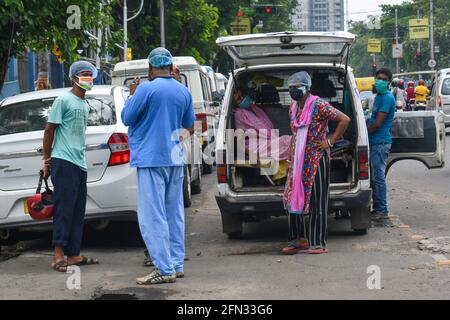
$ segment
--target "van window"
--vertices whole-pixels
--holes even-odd
[[[187,78],[185,74],[181,74],[181,83],[188,87],[188,83]],[[125,86],[129,87],[134,80],[134,78],[127,78],[124,83]],[[143,77],[140,77],[140,79],[141,83],[148,82],[149,80],[147,76]]]
[[[211,95],[211,93],[209,89],[209,78],[207,78],[204,74],[200,74],[201,78],[202,89],[204,98],[206,101],[210,101],[212,100]]]
[[[446,78],[446,80],[445,78],[442,84],[442,91],[441,89],[442,95],[450,95],[450,78]]]
[[[47,122],[47,116],[55,97],[43,99],[26,101],[6,106],[0,108],[0,135],[4,135],[44,130]],[[116,115],[114,101],[111,96],[98,95],[96,96],[87,96],[86,99],[90,109],[88,120],[88,126],[97,126],[112,125],[116,124]]]

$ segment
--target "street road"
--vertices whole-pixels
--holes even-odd
[[[7,257],[20,254],[0,262],[0,299],[14,298],[23,299],[98,299],[112,297],[142,299],[396,299],[450,299],[450,266],[440,264],[450,257],[450,137],[447,135],[447,168],[429,171],[420,163],[412,161],[402,161],[393,166],[388,176],[391,212],[400,218],[384,223],[376,223],[366,236],[355,236],[349,230],[349,220],[330,219],[329,254],[317,256],[304,255],[284,256],[279,254],[279,249],[286,243],[287,221],[283,218],[245,225],[244,238],[239,240],[230,240],[222,233],[220,217],[214,198],[215,175],[204,176],[203,194],[194,197],[194,205],[186,211],[187,228],[186,235],[188,260],[185,265],[186,277],[173,284],[139,287],[134,282],[135,277],[147,274],[151,270],[142,266],[143,250],[136,224],[116,224],[104,232],[87,232],[83,254],[98,257],[102,263],[97,266],[81,267],[81,290],[67,290],[66,281],[70,275],[58,273],[50,269],[51,252],[48,235],[38,240],[21,243],[18,254],[15,247],[4,248]],[[381,274],[381,289],[368,290],[367,283],[369,266],[379,266]],[[429,238],[422,244],[418,243],[420,237]]]

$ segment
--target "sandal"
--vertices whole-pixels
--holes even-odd
[[[328,250],[326,248],[322,247],[317,247],[319,248],[310,249],[308,250],[308,254],[319,254],[328,253]]]
[[[294,241],[290,242],[289,242],[287,247],[282,248],[281,252],[284,254],[288,255],[292,255],[303,251],[303,252],[309,249],[309,245],[307,243],[303,244],[299,244],[298,242]]]
[[[60,260],[60,261],[56,263],[52,263],[51,267],[52,267],[53,270],[60,272],[66,273],[68,268],[68,265],[66,261],[64,260]]]
[[[91,265],[95,265],[99,264],[99,263],[98,259],[85,257],[86,256],[82,256],[82,260],[81,261],[77,263],[71,264],[70,265],[80,266]]]

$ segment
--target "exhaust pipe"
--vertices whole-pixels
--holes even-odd
[[[10,238],[11,234],[10,235],[10,230],[6,229],[7,230],[0,230],[0,239],[3,240],[8,240]]]

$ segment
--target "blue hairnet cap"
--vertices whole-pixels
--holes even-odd
[[[305,86],[309,88],[311,87],[312,83],[310,75],[305,71],[301,71],[291,75],[288,79],[288,86]]]
[[[96,78],[98,73],[98,72],[94,65],[86,61],[78,61],[71,64],[69,71],[69,77],[71,78],[83,72],[92,72],[93,76],[91,77]]]
[[[150,65],[156,68],[161,68],[169,66],[173,63],[173,59],[171,53],[166,49],[162,47],[160,47],[151,51],[148,57],[148,62],[149,60]]]

